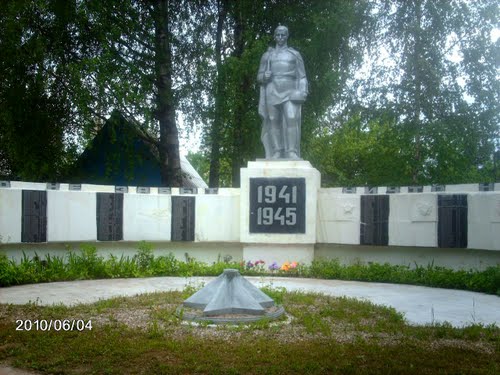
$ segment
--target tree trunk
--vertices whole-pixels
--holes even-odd
[[[160,138],[159,147],[161,182],[163,186],[172,187],[177,187],[182,185],[182,179],[180,163],[178,132],[176,126],[174,101],[172,87],[172,62],[170,41],[169,20],[169,0],[156,0],[153,5],[154,9],[155,31],[155,83],[157,91],[156,98],[156,114],[160,127]]]
[[[245,103],[241,100],[237,100],[237,107],[235,113],[232,142],[233,140],[232,170],[232,187],[236,188],[240,188],[240,169],[243,165],[243,153],[244,141],[242,131],[243,128],[244,112],[246,108]],[[243,77],[240,86],[240,92],[242,93],[247,92],[249,87],[252,87],[248,77]]]
[[[227,0],[218,1],[218,15],[216,35],[215,54],[217,77],[215,99],[215,111],[214,120],[210,134],[211,150],[209,180],[209,187],[218,187],[220,183],[220,142],[222,123],[222,103],[224,99],[224,80],[222,76],[222,37],[223,27],[227,12]]]
[[[233,141],[231,166],[232,174],[232,187],[236,188],[240,187],[240,169],[243,163],[242,153],[243,141],[242,129],[243,127],[243,113],[245,106],[240,97],[236,102],[238,106],[234,112],[235,116],[234,119],[232,141]],[[233,56],[237,58],[241,58],[244,50],[243,25],[242,15],[240,11],[236,11],[235,14],[234,36],[235,42],[235,48]],[[249,87],[251,87],[250,82],[246,82],[248,77],[241,77],[240,89],[237,96],[241,95],[245,96],[245,92],[249,91]]]

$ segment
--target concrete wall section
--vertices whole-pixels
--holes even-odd
[[[437,247],[437,195],[430,193],[410,193],[408,194],[398,194],[390,195],[389,230],[389,245],[396,246],[410,246],[433,247]]]
[[[365,264],[372,263],[409,266],[414,269],[417,266],[426,267],[429,265],[444,267],[457,270],[461,269],[468,270],[472,269],[481,270],[500,264],[500,252],[496,251],[464,249],[460,248],[455,248],[451,249],[445,248],[406,247],[400,246],[376,246],[354,245],[330,244],[316,244],[315,249],[314,259],[338,259],[340,264],[350,265],[360,263]]]
[[[111,185],[100,185],[86,184],[82,184],[81,189],[82,191],[89,192],[107,192],[114,193],[115,191],[115,186]]]
[[[238,188],[219,188],[217,194],[220,196],[240,196],[240,189]]]
[[[47,183],[26,182],[18,181],[10,181],[11,187],[9,188],[13,189],[34,190],[46,190],[47,186]]]
[[[242,189],[219,189],[210,195],[201,189],[195,194],[187,194],[196,198],[194,225],[194,243],[238,243],[259,245],[269,243],[288,245],[293,244],[333,244],[360,245],[360,224],[361,198],[365,191],[364,187],[358,187],[356,194],[345,194],[338,188],[319,188],[320,175],[307,161],[249,162],[249,168],[242,169]],[[438,247],[438,195],[443,194],[467,194],[468,207],[467,230],[467,245],[468,249],[500,252],[500,190],[479,192],[479,184],[447,186],[444,193],[429,192],[430,187],[424,187],[424,193],[404,193],[407,189],[403,187],[400,193],[389,194],[390,203],[389,216],[389,245],[393,247],[432,248],[437,252],[445,251]],[[0,187],[0,245],[20,244],[22,233],[22,190],[42,190],[47,191],[47,241],[53,243],[76,242],[80,241],[95,242],[97,237],[96,218],[96,191],[114,192],[115,186],[82,185],[82,191],[69,191],[69,184],[59,184],[59,190],[47,190],[47,183],[37,183],[10,181],[10,187]],[[255,177],[281,177],[303,177],[306,182],[306,206],[305,211],[306,233],[265,233],[249,230],[249,179]],[[124,194],[123,227],[123,241],[140,241],[165,242],[171,240],[172,196],[180,194],[179,188],[173,188],[170,194],[159,193],[157,188],[152,188],[149,194],[136,193],[136,187],[129,187],[129,192]],[[385,194],[386,189],[380,186],[377,194]]]
[[[0,243],[21,243],[22,221],[22,190],[2,189],[0,191]]]
[[[318,199],[317,239],[317,243],[360,244],[360,196],[356,194],[339,194],[335,189],[320,189]]]
[[[200,195],[196,196],[195,219],[195,241],[200,242],[206,241],[209,242],[217,241],[224,242],[239,242],[240,234],[240,198],[239,194],[232,194],[217,195]]]
[[[123,223],[123,239],[126,241],[140,241],[144,240],[153,241],[169,241],[171,237],[171,195],[124,194]]]
[[[164,256],[173,255],[175,259],[185,262],[189,257],[208,264],[219,261],[234,261],[239,262],[243,261],[241,244],[228,242],[220,243],[173,242],[150,242],[153,248],[153,252],[154,256]],[[67,259],[68,249],[75,254],[79,254],[82,245],[88,245],[90,242],[74,243],[53,243],[27,243],[23,244],[21,252],[18,244],[3,244],[0,248],[0,255],[4,255],[20,263],[25,253],[27,257],[32,258],[37,254],[41,259],[45,259],[47,255],[61,257]],[[91,246],[95,246],[97,250],[97,254],[105,259],[109,259],[112,254],[119,259],[122,256],[131,258],[136,255],[140,246],[140,242],[127,242],[123,241],[111,242],[95,242],[90,244]]]
[[[455,193],[474,192],[478,192],[479,190],[479,184],[475,183],[477,184],[464,184],[450,185],[446,185],[446,193]]]
[[[286,262],[296,262],[300,264],[310,265],[314,259],[314,245],[312,244],[262,244],[247,244],[243,246],[243,259],[246,263],[249,261],[253,263],[259,260],[263,260],[265,263],[264,267],[267,269],[275,261],[279,267]]]
[[[47,242],[72,241],[96,241],[97,237],[96,218],[96,197],[95,193],[78,192],[56,191],[47,191]]]
[[[500,250],[500,193],[494,192],[480,193],[468,194],[467,200],[468,206],[468,248],[477,249]]]

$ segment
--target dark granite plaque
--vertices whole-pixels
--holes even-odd
[[[306,193],[305,178],[250,178],[250,233],[305,233],[305,197]]]
[[[97,241],[118,241],[123,240],[123,194],[119,193],[112,193],[98,192],[96,195],[96,212],[97,234]]]
[[[194,241],[195,229],[195,197],[191,196],[172,196],[172,211],[171,234],[171,241]]]
[[[22,218],[21,241],[24,242],[47,242],[47,191],[40,191],[22,190]]]
[[[360,244],[365,245],[388,245],[388,231],[389,209],[389,196],[385,195],[363,195],[361,198],[361,207],[360,240]]]
[[[468,209],[467,194],[451,194],[449,195],[438,195],[438,247],[443,248],[467,248],[468,238]]]

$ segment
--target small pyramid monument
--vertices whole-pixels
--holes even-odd
[[[184,301],[183,306],[203,310],[203,316],[212,316],[224,314],[238,314],[261,315],[265,315],[265,308],[274,306],[274,301],[268,296],[240,275],[239,271],[235,269],[225,269],[223,273],[200,290]]]

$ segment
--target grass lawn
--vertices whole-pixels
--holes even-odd
[[[245,326],[229,326],[189,325],[180,321],[175,315],[175,308],[194,291],[188,289],[183,292],[158,293],[103,301],[90,305],[41,307],[34,304],[20,306],[0,305],[0,362],[16,367],[36,370],[42,373],[67,374],[188,374],[192,373],[213,374],[262,374],[401,373],[405,374],[468,373],[500,374],[500,328],[473,326],[459,330],[447,325],[419,327],[409,326],[395,310],[347,298],[337,298],[314,294],[290,293],[283,290],[264,290],[283,306],[289,315],[279,322],[261,322]],[[66,332],[51,330],[16,331],[16,320],[70,320],[92,321],[92,329],[75,330]]]

